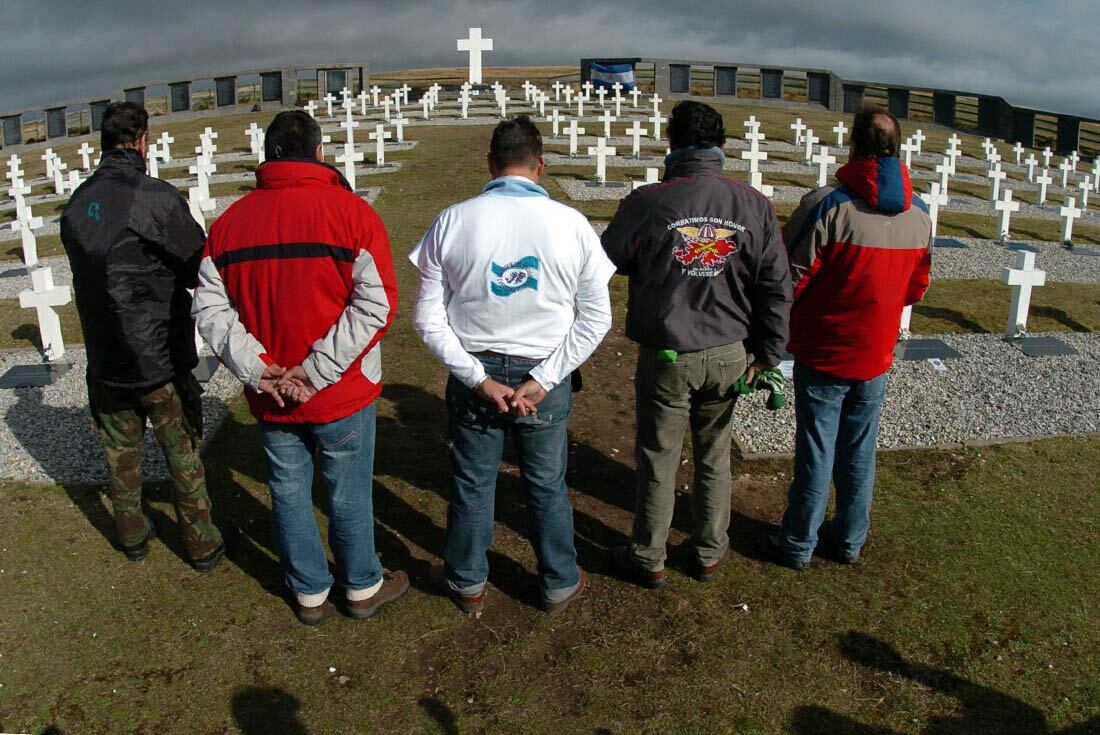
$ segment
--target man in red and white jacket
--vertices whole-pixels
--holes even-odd
[[[272,495],[273,530],[287,585],[294,594],[295,613],[304,624],[317,624],[334,580],[344,589],[346,610],[355,618],[371,617],[384,605],[400,598],[409,586],[404,572],[385,573],[376,555],[373,530],[372,482],[376,417],[373,403],[382,389],[380,341],[393,319],[397,304],[397,290],[387,233],[375,210],[352,191],[338,171],[322,162],[320,126],[300,110],[279,113],[265,133],[266,162],[257,169],[257,188],[229,208],[212,226],[201,265],[193,311],[200,333],[224,364],[246,385],[249,407],[260,424]],[[311,489],[315,451],[331,497],[330,539],[339,579],[333,579],[313,512]]]

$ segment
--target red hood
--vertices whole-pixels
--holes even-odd
[[[896,157],[851,158],[848,163],[838,170],[836,176],[839,181],[852,189],[864,200],[881,212],[891,214],[907,211],[912,206],[912,188],[909,171],[902,161]]]
[[[281,159],[263,163],[256,170],[257,187],[263,189],[276,189],[297,186],[322,185],[340,186],[350,192],[351,188],[347,181],[337,169],[326,163],[311,159]]]

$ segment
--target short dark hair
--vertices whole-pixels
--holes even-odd
[[[148,122],[149,116],[146,110],[137,103],[127,101],[108,104],[101,122],[101,148],[105,151],[127,145],[134,145],[148,130]]]
[[[490,145],[490,156],[493,163],[499,170],[515,166],[523,166],[535,168],[543,154],[543,143],[541,133],[528,116],[524,115],[513,119],[500,122],[495,128]]]
[[[278,113],[265,131],[265,160],[276,160],[290,158],[316,158],[316,148],[322,143],[322,131],[316,120],[306,112],[298,110],[291,110]]]
[[[856,115],[852,126],[851,153],[853,157],[895,157],[899,155],[901,139],[901,127],[896,117],[883,107],[876,105],[866,105]]]
[[[712,106],[696,101],[686,100],[678,103],[672,110],[668,128],[669,141],[673,148],[679,148],[695,146],[723,147],[726,141],[726,132],[722,116]]]

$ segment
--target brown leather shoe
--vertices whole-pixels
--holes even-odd
[[[727,548],[719,560],[709,565],[704,565],[697,558],[694,562],[690,571],[692,577],[698,581],[705,582],[711,582],[717,577],[720,567],[730,558],[730,551],[728,545]]]
[[[651,572],[640,567],[634,559],[629,546],[615,546],[611,552],[612,560],[616,568],[627,580],[644,587],[651,589],[660,589],[667,585],[667,576],[664,570]]]
[[[475,596],[460,594],[452,589],[446,580],[444,565],[438,564],[432,566],[430,573],[431,582],[439,592],[447,596],[465,614],[478,614],[482,612],[484,604],[485,591]]]
[[[325,602],[318,606],[310,607],[304,606],[298,601],[296,593],[290,592],[292,610],[301,624],[309,626],[317,626],[324,620],[324,608]]]
[[[350,617],[359,620],[370,618],[378,614],[382,607],[400,600],[409,589],[409,580],[404,570],[383,574],[383,583],[380,589],[371,597],[360,601],[345,600],[346,610]]]
[[[579,581],[577,587],[573,593],[566,598],[560,601],[551,603],[544,599],[542,601],[542,608],[547,614],[552,616],[559,614],[565,610],[582,595],[587,585],[587,579],[585,573],[582,568],[579,575]]]

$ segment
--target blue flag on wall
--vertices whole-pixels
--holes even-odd
[[[590,66],[590,80],[596,88],[604,88],[611,89],[614,83],[619,82],[625,91],[633,90],[635,86],[634,68],[631,63],[613,64],[607,64],[592,62]]]

